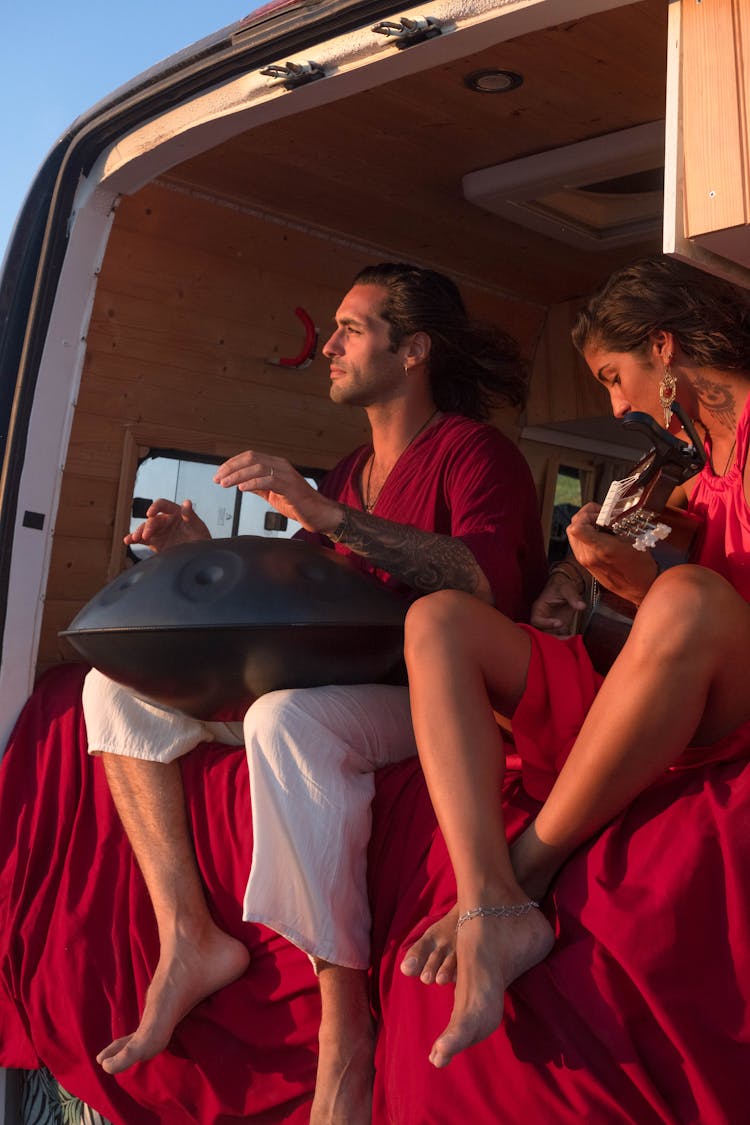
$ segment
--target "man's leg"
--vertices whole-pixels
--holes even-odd
[[[136,1062],[149,1059],[166,1047],[178,1022],[199,1002],[242,975],[250,961],[246,946],[217,927],[209,913],[191,842],[179,763],[162,764],[105,753],[102,757],[110,790],[145,882],[155,912],[160,942],[160,957],[146,996],[143,1013],[136,1031],[116,1040],[97,1055],[97,1060],[108,1073],[118,1073]]]
[[[370,917],[366,879],[375,768],[415,755],[406,688],[366,685],[271,693],[256,702],[245,717],[245,741],[248,754],[254,833],[253,862],[245,899],[244,919],[262,922],[290,939],[313,958],[322,992],[318,1072],[310,1125],[369,1125],[373,1071],[374,1031],[369,1001]]]
[[[321,998],[321,1024],[319,1034],[319,1053],[315,1092],[309,1125],[370,1125],[371,1120],[374,1067],[375,1032],[370,1005],[368,972],[316,961]]]
[[[144,703],[96,673],[90,673],[83,691],[90,752],[101,754],[112,796],[145,882],[155,912],[160,942],[160,958],[146,996],[144,1010],[137,1030],[107,1046],[96,1058],[108,1073],[118,1073],[136,1062],[151,1058],[166,1046],[177,1024],[193,1006],[243,973],[250,959],[246,947],[217,927],[210,916],[191,841],[179,764],[175,759],[164,762],[120,755],[102,749],[124,740],[127,749],[147,750],[133,745],[137,727],[144,739],[150,734],[157,754],[181,753],[205,737],[211,737],[210,729],[188,717],[174,716]]]

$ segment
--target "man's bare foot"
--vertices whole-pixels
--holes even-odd
[[[420,939],[410,947],[400,965],[401,970],[406,976],[417,977],[425,984],[437,983],[442,984],[453,983],[456,979],[456,925],[458,917],[458,907],[456,906],[427,929]]]
[[[496,1029],[502,1020],[505,990],[517,978],[546,957],[554,943],[553,930],[539,909],[534,909],[518,917],[474,917],[462,926],[456,935],[457,958],[457,979],[454,1006],[449,1024],[433,1045],[429,1058],[436,1067],[445,1067],[458,1052],[484,1039]]]
[[[371,1021],[369,1028],[355,1033],[343,1041],[321,1035],[315,1093],[311,1110],[310,1125],[371,1125],[375,1035]]]
[[[163,944],[157,968],[147,991],[144,1009],[138,1028],[131,1034],[117,1039],[97,1055],[97,1060],[105,1071],[111,1074],[120,1073],[135,1063],[150,1059],[166,1047],[177,1025],[199,1002],[241,976],[247,968],[250,957],[245,945],[219,929],[214,927],[201,941],[189,941],[184,938],[175,941],[169,946]]]

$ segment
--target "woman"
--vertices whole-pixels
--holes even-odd
[[[629,638],[605,679],[594,671],[579,637],[560,639],[514,623],[466,594],[444,591],[419,600],[410,610],[405,634],[414,727],[424,772],[457,879],[457,906],[408,951],[401,970],[427,983],[457,981],[451,1021],[433,1046],[429,1059],[438,1067],[497,1028],[502,1017],[504,989],[551,950],[554,932],[537,905],[566,858],[670,767],[750,753],[750,504],[750,468],[746,457],[750,432],[750,298],[735,287],[668,258],[646,259],[616,273],[580,314],[572,336],[594,375],[609,392],[615,416],[642,410],[677,433],[680,427],[669,406],[676,397],[706,441],[707,465],[670,499],[703,518],[704,528],[693,562],[659,574],[655,558],[596,527],[597,505],[587,504],[574,518],[567,533],[576,562],[604,586],[639,606]],[[508,849],[497,795],[505,766],[498,719],[512,730],[527,790],[543,804],[535,820]],[[576,567],[564,563],[536,605],[532,621],[553,630],[580,600],[583,585]]]

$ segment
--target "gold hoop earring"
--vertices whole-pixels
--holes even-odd
[[[666,357],[663,377],[659,384],[659,400],[664,412],[664,428],[668,430],[672,417],[672,405],[676,397],[677,379],[671,369],[671,365],[672,355]]]

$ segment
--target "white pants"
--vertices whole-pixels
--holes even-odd
[[[261,697],[250,707],[242,724],[204,722],[145,701],[93,670],[84,683],[83,699],[90,753],[104,752],[167,763],[192,750],[199,742],[216,740],[246,747],[249,769],[254,841],[252,864],[244,900],[243,919],[267,925],[316,958],[359,970],[369,967],[370,923],[366,873],[375,769],[415,755],[407,688],[381,685],[334,686],[273,692]]]

